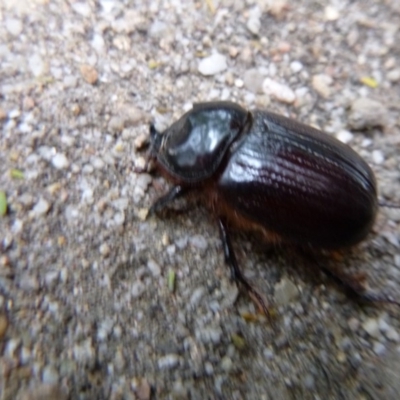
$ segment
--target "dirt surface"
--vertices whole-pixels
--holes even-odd
[[[292,399],[397,399],[400,388],[400,308],[389,304],[364,305],[349,296],[309,260],[288,246],[272,247],[260,242],[258,237],[237,232],[233,237],[238,259],[244,272],[268,300],[277,316],[271,322],[257,315],[254,303],[231,282],[224,261],[215,218],[198,203],[180,202],[167,213],[145,219],[146,210],[169,186],[160,176],[137,172],[144,166],[149,121],[154,121],[159,129],[165,128],[196,102],[219,99],[235,101],[248,108],[263,107],[320,128],[350,144],[367,160],[376,174],[381,200],[400,204],[400,8],[398,0],[374,1],[223,1],[122,1],[0,0],[0,203],[0,253],[0,399]],[[372,233],[358,248],[339,259],[323,258],[321,263],[336,263],[352,272],[366,272],[369,288],[400,298],[400,210],[381,208]],[[175,275],[174,290],[166,283]]]

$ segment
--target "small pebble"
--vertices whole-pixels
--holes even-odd
[[[107,243],[103,243],[102,245],[101,243],[99,250],[102,256],[107,257],[109,256],[111,251],[110,247]]]
[[[263,91],[267,94],[271,96],[284,103],[290,104],[294,102],[296,98],[295,94],[292,89],[285,85],[273,80],[269,78],[266,78],[263,83]]]
[[[244,74],[243,78],[244,86],[251,92],[259,94],[263,92],[263,84],[264,76],[259,70],[255,69],[248,69]]]
[[[144,293],[145,289],[145,288],[144,284],[140,281],[137,281],[133,283],[131,287],[131,296],[134,298],[138,298]]]
[[[169,354],[163,357],[158,360],[158,365],[159,369],[171,369],[175,367],[179,364],[179,356],[176,354]]]
[[[42,379],[43,383],[48,384],[55,384],[57,383],[59,379],[59,375],[57,370],[52,366],[47,366],[43,368]]]
[[[230,357],[224,356],[221,362],[221,368],[226,372],[230,372],[233,366],[233,363]]]
[[[312,85],[315,91],[321,96],[325,98],[329,97],[331,93],[330,85],[332,84],[332,79],[330,76],[322,74],[318,74],[320,75],[314,75],[312,79]]]
[[[387,73],[387,79],[391,82],[395,83],[400,82],[400,67],[399,69],[395,69]]]
[[[4,344],[2,344],[2,356],[5,356],[9,358],[14,358],[16,355],[17,350],[19,347],[21,343],[21,339],[9,339],[4,346]]]
[[[200,235],[195,235],[191,237],[190,237],[189,241],[192,246],[200,250],[206,250],[208,246],[208,243],[204,236]]]
[[[261,24],[260,18],[257,16],[253,16],[249,18],[246,25],[247,28],[253,35],[258,36],[259,32],[260,32]]]
[[[376,338],[380,337],[379,326],[379,325],[377,320],[373,318],[370,318],[363,322],[362,327],[371,337]]]
[[[197,329],[195,333],[196,339],[200,341],[204,344],[214,343],[212,344],[217,345],[221,342],[222,332],[222,331],[220,327],[202,327],[204,328]]]
[[[293,61],[290,63],[290,67],[292,71],[292,72],[296,73],[300,72],[303,68],[303,64],[299,61]]]
[[[72,353],[75,361],[82,365],[86,365],[90,366],[94,363],[96,355],[95,349],[92,344],[92,340],[90,337],[78,343],[73,346]]]
[[[384,344],[379,342],[375,342],[373,346],[373,350],[375,353],[376,354],[381,356],[382,355],[385,353],[386,349]]]
[[[328,5],[327,7],[326,5],[324,12],[324,16],[326,21],[336,21],[340,16],[339,11],[334,7],[330,5]]]
[[[6,119],[7,118],[7,114],[5,110],[4,109],[0,107],[0,121],[2,121]]]
[[[92,11],[90,5],[90,3],[88,3],[81,1],[83,2],[73,2],[71,5],[72,9],[78,14],[84,17],[89,17]]]
[[[41,77],[39,76],[45,75],[44,74],[46,70],[46,65],[40,55],[36,54],[35,54],[30,57],[29,57],[28,61],[29,67],[34,77]]]
[[[293,282],[286,278],[283,278],[280,282],[275,285],[275,301],[277,305],[282,306],[287,306],[291,302],[296,299],[299,295],[299,291],[297,287]]]
[[[46,214],[49,210],[51,206],[51,204],[43,198],[40,198],[38,202],[35,205],[32,210],[33,215],[36,216],[40,216]]]
[[[352,103],[348,119],[349,126],[353,129],[358,130],[364,130],[369,129],[375,127],[384,127],[387,122],[387,115],[388,113],[386,109],[382,104],[377,101],[371,99],[365,98],[359,98]]]
[[[348,325],[349,327],[353,332],[357,331],[360,325],[360,321],[356,318],[350,318],[348,321]]]
[[[383,163],[384,161],[384,155],[382,151],[380,150],[374,150],[372,153],[372,159],[374,163],[378,165]]]
[[[398,332],[392,327],[390,327],[384,334],[388,340],[389,340],[393,342],[399,342],[400,338],[400,336]]]
[[[141,379],[139,383],[136,387],[135,389],[135,393],[138,399],[139,400],[150,400],[151,396],[151,387],[149,383],[146,379]]]
[[[342,129],[337,133],[336,138],[342,142],[346,144],[352,141],[352,140],[354,136],[350,131]]]
[[[161,275],[161,270],[160,266],[152,259],[149,259],[147,263],[147,268],[150,270],[151,274],[155,277],[157,277]]]
[[[26,291],[37,291],[39,288],[39,282],[37,277],[28,273],[24,273],[19,279],[19,284],[20,288]]]
[[[61,153],[57,153],[52,159],[51,161],[53,166],[58,169],[63,169],[68,167],[69,166],[69,162],[65,154]]]
[[[148,135],[146,134],[140,134],[135,138],[134,143],[135,149],[138,150],[142,149],[144,146],[148,141]]]
[[[198,287],[200,288],[196,288],[193,292],[190,299],[190,305],[193,307],[195,307],[199,304],[201,300],[204,295],[205,291],[204,287]]]
[[[150,26],[148,31],[148,35],[153,38],[158,39],[164,38],[169,29],[168,25],[164,22],[156,19]]]
[[[110,132],[116,133],[120,132],[124,129],[125,125],[125,121],[124,121],[123,117],[118,115],[119,116],[114,116],[109,120],[108,124],[108,128]]]
[[[98,73],[96,69],[92,66],[85,64],[80,66],[80,72],[82,76],[87,83],[92,84],[92,85],[96,83],[98,79]]]
[[[12,18],[8,18],[5,22],[5,27],[10,34],[14,36],[17,36],[21,34],[23,27],[21,20]]]
[[[209,76],[217,74],[227,69],[227,65],[226,58],[224,55],[217,53],[212,54],[212,55],[201,60],[198,66],[198,70],[201,74],[205,76]]]

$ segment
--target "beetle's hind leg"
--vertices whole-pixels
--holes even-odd
[[[250,296],[262,310],[266,316],[270,316],[270,313],[267,307],[263,298],[252,286],[243,275],[239,268],[229,235],[226,223],[222,217],[218,220],[221,237],[225,260],[226,264],[229,266],[231,274],[231,279],[241,284],[248,292]]]
[[[150,208],[148,214],[148,215],[152,215],[157,212],[161,210],[178,198],[181,197],[187,193],[189,189],[180,185],[177,185],[172,188],[168,193],[156,200]]]
[[[365,276],[349,275],[344,272],[332,267],[328,267],[324,265],[320,267],[325,274],[332,278],[336,281],[343,287],[351,293],[355,295],[362,300],[369,302],[373,302],[394,304],[400,307],[400,302],[397,301],[390,296],[382,293],[376,293],[371,291],[366,288],[364,284]]]

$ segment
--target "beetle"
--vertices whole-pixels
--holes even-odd
[[[193,104],[192,108],[163,132],[158,132],[154,126],[150,125],[150,157],[161,171],[174,185],[170,191],[155,202],[149,210],[150,214],[159,211],[177,198],[196,190],[202,195],[204,200],[217,215],[225,259],[231,270],[232,277],[244,286],[264,311],[268,312],[262,297],[245,278],[239,269],[229,234],[228,225],[257,231],[268,240],[288,242],[304,247],[330,251],[351,247],[365,239],[375,220],[378,208],[377,186],[374,173],[364,159],[347,145],[319,130],[283,116],[264,110],[249,111],[235,103],[226,100]],[[391,297],[368,293],[359,282],[334,270],[327,270],[347,287],[366,299],[396,303]]]

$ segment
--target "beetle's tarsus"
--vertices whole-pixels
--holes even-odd
[[[260,293],[256,290],[252,286],[243,275],[239,268],[233,249],[229,236],[226,224],[226,222],[221,218],[218,219],[223,249],[226,264],[230,267],[231,279],[240,284],[246,289],[250,297],[257,305],[268,318],[270,313],[263,298]]]
[[[168,193],[157,200],[156,200],[150,208],[148,214],[149,216],[154,214],[158,212],[164,208],[176,199],[187,193],[187,188],[183,187],[184,186],[177,185],[172,188]]]

